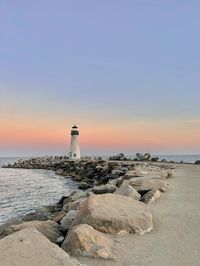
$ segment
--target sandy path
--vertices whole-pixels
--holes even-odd
[[[190,165],[180,165],[177,170],[175,178],[169,179],[169,187],[167,192],[163,194],[160,200],[152,206],[154,217],[154,231],[143,236],[130,235],[126,236],[118,236],[116,246],[117,259],[116,262],[97,260],[87,258],[79,257],[79,261],[85,263],[89,266],[111,266],[115,265],[132,266],[196,266],[200,265],[200,166]]]

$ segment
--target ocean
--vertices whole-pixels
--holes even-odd
[[[13,163],[20,158],[0,158],[0,225],[13,218],[20,217],[24,215],[32,212],[36,209],[43,206],[48,205],[55,204],[64,195],[68,195],[77,188],[77,183],[72,180],[64,178],[65,177],[55,175],[53,171],[44,170],[20,169],[1,168],[2,165],[10,163]],[[193,163],[197,160],[200,160],[200,155],[157,155],[161,159],[166,159],[169,161],[174,161],[178,162],[183,161],[187,163]],[[136,156],[132,156],[133,159]]]
[[[196,154],[194,155],[158,155],[154,157],[158,157],[162,160],[163,159],[167,159],[165,160],[169,161],[182,162],[180,161],[187,163],[193,163],[197,161],[198,160],[200,160],[200,155]]]
[[[55,204],[64,195],[68,195],[77,188],[77,183],[72,180],[64,178],[65,177],[55,175],[53,171],[44,170],[20,169],[0,168],[0,225],[11,219],[20,217],[24,215],[32,212],[39,207]],[[12,163],[18,160],[20,158],[0,158],[0,167],[5,164]]]

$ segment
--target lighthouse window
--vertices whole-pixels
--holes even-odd
[[[73,154],[75,158],[76,156],[75,152],[74,154]]]

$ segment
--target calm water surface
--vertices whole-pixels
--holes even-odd
[[[55,175],[53,171],[42,170],[20,169],[12,169],[0,168],[0,224],[2,224],[8,220],[17,217],[24,215],[33,211],[37,208],[42,206],[49,205],[56,203],[63,195],[67,195],[77,188],[77,184],[73,181],[69,179],[65,179],[64,177]],[[0,158],[0,167],[4,164],[15,162],[19,158]]]

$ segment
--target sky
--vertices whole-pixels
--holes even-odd
[[[200,37],[199,33],[200,25],[200,1],[189,0],[103,0],[99,1],[87,0],[82,1],[58,0],[36,0],[32,1],[20,0],[0,0],[0,156],[17,156],[62,155],[69,152],[71,126],[75,123],[79,126],[81,151],[83,155],[108,155],[123,152],[128,155],[138,152],[149,152],[155,154],[191,154],[200,153]]]

